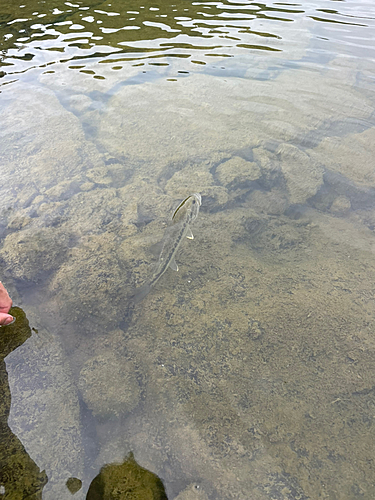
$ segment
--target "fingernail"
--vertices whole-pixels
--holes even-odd
[[[14,323],[14,322],[16,318],[12,316],[11,316],[5,320],[4,325],[5,326],[7,326],[13,323]]]

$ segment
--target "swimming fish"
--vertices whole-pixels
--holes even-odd
[[[190,228],[190,224],[197,218],[201,204],[201,194],[194,193],[183,200],[174,212],[172,216],[172,224],[166,230],[163,240],[163,246],[158,261],[151,278],[148,282],[137,290],[133,298],[133,303],[137,304],[149,293],[151,289],[166,271],[169,267],[178,272],[178,266],[175,260],[176,254],[184,238],[194,239],[194,237]]]

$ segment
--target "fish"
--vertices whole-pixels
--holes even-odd
[[[163,275],[169,267],[173,270],[178,271],[178,266],[175,259],[176,254],[181,244],[185,237],[189,239],[195,239],[189,225],[197,218],[202,201],[200,193],[193,193],[183,200],[176,209],[173,214],[171,220],[171,225],[167,228],[163,239],[161,252],[156,266],[150,280],[141,287],[137,289],[133,297],[133,303],[136,304],[143,300],[153,287]]]

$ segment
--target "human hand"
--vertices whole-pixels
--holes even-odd
[[[8,325],[14,322],[15,318],[9,314],[8,313],[12,305],[12,299],[10,298],[8,293],[3,284],[0,281],[0,327]]]

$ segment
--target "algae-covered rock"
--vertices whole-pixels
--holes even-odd
[[[17,194],[17,202],[20,207],[24,208],[28,207],[39,193],[34,183],[30,183],[23,186]]]
[[[280,165],[280,160],[275,153],[278,147],[278,143],[275,141],[265,141],[264,144],[260,145],[252,150],[253,161],[259,166],[262,172],[262,184],[264,187],[269,189],[281,187],[285,191],[283,176]]]
[[[251,208],[261,213],[265,213],[274,215],[278,215],[284,213],[288,206],[288,201],[285,192],[280,189],[275,188],[269,191],[257,190],[253,191],[250,195],[247,200],[247,205],[251,206]]]
[[[0,256],[5,263],[6,269],[10,271],[14,277],[26,280],[36,280],[43,274],[51,271],[55,269],[65,260],[68,248],[68,237],[58,228],[49,227],[37,230],[29,227],[21,231],[9,234],[5,239],[3,247],[0,252]]]
[[[91,169],[86,172],[86,175],[88,179],[96,184],[98,184],[107,185],[112,183],[112,179],[108,174],[108,170],[107,168],[103,166],[104,167],[98,167]]]
[[[46,190],[43,194],[48,197],[52,201],[69,199],[72,195],[79,191],[80,176],[76,176],[73,178],[68,180],[64,180]]]
[[[166,184],[165,188],[168,194],[174,197],[184,197],[194,192],[204,193],[205,189],[214,183],[212,174],[207,169],[192,165],[176,172]]]
[[[95,184],[93,182],[87,181],[80,185],[81,192],[82,191],[89,191],[95,187]]]
[[[112,415],[119,416],[128,413],[138,405],[140,398],[140,387],[136,377],[135,367],[130,360],[126,360],[113,352],[109,351],[91,358],[87,361],[80,372],[79,385],[83,398],[89,409],[97,416],[105,418]]]
[[[340,137],[328,137],[323,139],[316,149],[308,151],[316,160],[322,162],[328,169],[343,175],[360,186],[365,187],[375,187],[375,170],[374,166],[375,144],[375,127],[372,127],[359,134],[350,134],[344,138]]]
[[[74,477],[70,477],[66,482],[66,485],[69,491],[73,494],[74,494],[80,490],[82,486],[82,481],[79,479]]]
[[[288,144],[282,144],[278,149],[276,153],[280,160],[281,168],[285,178],[291,203],[294,204],[298,203],[303,204],[308,199],[316,194],[319,188],[323,183],[323,169],[310,159],[308,155],[295,146]]]
[[[242,187],[247,184],[260,178],[261,172],[256,163],[247,161],[240,157],[234,157],[218,166],[216,173],[220,183],[224,186],[234,188]]]
[[[121,464],[110,464],[103,467],[98,475],[93,480],[88,491],[86,499],[89,500],[168,500],[164,488],[163,484],[159,477],[153,473],[143,468],[136,462],[132,453],[130,453],[128,458]]]
[[[60,308],[72,322],[81,323],[81,327],[91,331],[98,326],[104,328],[117,325],[120,320],[127,303],[127,294],[131,288],[130,273],[126,262],[119,262],[116,252],[117,245],[115,236],[107,232],[100,235],[94,235],[85,241],[81,246],[71,249],[70,257],[59,269],[51,283],[50,288],[55,296]]]
[[[164,218],[168,215],[168,211],[172,206],[172,198],[164,193],[162,189],[148,182],[141,177],[136,176],[131,184],[127,184],[118,190],[118,194],[124,205],[127,219],[134,222],[137,221],[141,223],[149,222],[156,218]]]
[[[123,217],[124,205],[118,196],[115,188],[108,188],[98,189],[98,188],[79,193],[70,199],[65,208],[64,212],[69,222],[67,226],[69,230],[79,235],[86,234],[94,234],[114,231],[119,234],[126,230],[127,221],[123,222]]]
[[[252,249],[260,252],[264,255],[270,251],[274,259],[281,258],[286,255],[290,255],[297,250],[304,248],[305,242],[308,232],[304,224],[300,224],[294,221],[290,222],[285,218],[271,219],[270,220],[264,217],[250,217],[244,221],[243,226],[246,232],[243,238],[249,244]]]
[[[0,344],[0,359],[2,360],[14,350],[25,342],[31,335],[31,331],[29,323],[23,310],[18,307],[12,307],[8,313],[12,315],[16,318],[15,322],[5,327],[1,327]]]
[[[351,203],[349,199],[347,197],[343,196],[338,196],[333,202],[331,206],[331,211],[337,214],[345,214],[351,207]]]
[[[226,188],[222,186],[210,186],[205,188],[204,193],[202,204],[204,205],[205,210],[212,211],[216,211],[221,209],[228,203],[229,197],[228,192]]]

